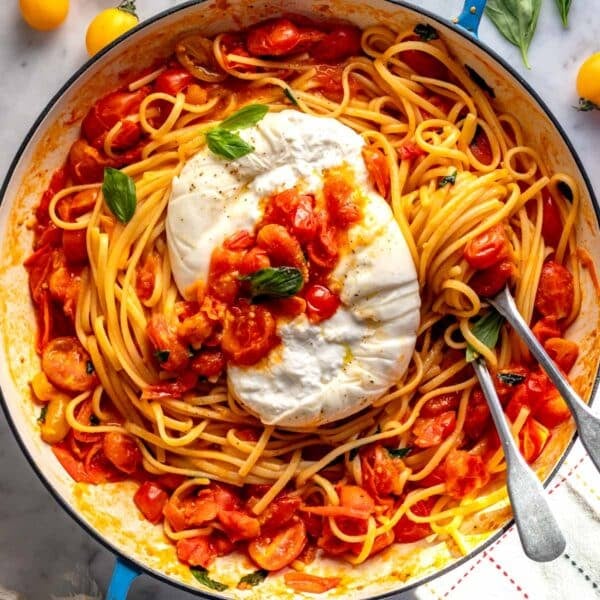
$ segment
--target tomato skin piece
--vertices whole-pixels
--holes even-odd
[[[476,160],[485,165],[489,165],[492,161],[493,157],[491,146],[488,138],[483,129],[479,125],[470,146],[471,151]]]
[[[208,536],[199,536],[191,538],[185,538],[177,541],[176,548],[178,559],[182,562],[191,566],[200,566],[206,568],[213,562],[217,555],[210,541]]]
[[[464,257],[471,267],[479,270],[491,267],[507,257],[509,249],[505,231],[503,225],[497,224],[469,241],[464,250]]]
[[[564,400],[555,389],[549,391],[542,403],[538,406],[533,415],[538,422],[550,429],[556,427],[570,418],[571,414],[568,406]]]
[[[172,67],[163,71],[156,79],[153,84],[155,92],[164,93],[175,96],[179,92],[185,90],[188,86],[196,81],[195,77],[185,69],[180,67]]]
[[[74,481],[79,482],[91,483],[91,480],[82,461],[77,459],[64,447],[64,443],[60,443],[52,446],[52,450],[62,466],[73,479]]]
[[[562,235],[563,229],[563,225],[560,212],[558,207],[552,196],[548,193],[543,193],[543,208],[542,235],[546,245],[556,249]]]
[[[318,593],[323,593],[332,589],[338,586],[341,580],[339,577],[324,577],[312,575],[304,572],[290,571],[284,574],[284,579],[286,586],[297,592]]]
[[[489,481],[490,475],[482,458],[476,455],[472,455],[467,452],[459,450],[451,450],[444,463],[446,478],[446,493],[454,498],[462,498],[481,488]]]
[[[325,269],[330,269],[334,267],[337,262],[339,246],[337,240],[335,229],[328,222],[327,214],[323,211],[316,212],[317,224],[317,231],[314,239],[307,245],[307,250],[310,260],[318,267]]]
[[[456,415],[455,411],[446,411],[432,418],[418,417],[413,426],[413,432],[415,437],[413,444],[421,448],[428,448],[439,444],[445,439],[454,431],[456,424]]]
[[[411,140],[407,140],[400,146],[399,151],[399,156],[401,160],[410,160],[424,156],[427,154],[415,141]]]
[[[229,539],[234,543],[240,540],[247,539],[255,539],[260,533],[261,529],[259,521],[256,517],[251,516],[240,510],[220,510],[217,516],[219,521],[228,535]]]
[[[313,323],[317,323],[330,318],[334,315],[341,303],[340,298],[326,287],[319,284],[313,284],[306,291],[305,296],[307,307],[307,312],[309,320]]]
[[[93,389],[99,383],[95,372],[87,373],[92,360],[76,337],[70,336],[55,338],[48,343],[42,352],[42,369],[52,384],[62,389],[73,392],[81,392]]]
[[[542,315],[546,317],[554,316],[559,320],[568,316],[572,309],[574,301],[574,290],[573,277],[569,271],[559,263],[550,260],[544,263],[541,274],[535,301],[535,308]]]
[[[230,307],[227,311],[224,324],[222,342],[222,349],[228,359],[235,364],[244,365],[252,365],[268,354],[277,343],[276,330],[276,323],[271,313],[264,306],[244,304],[243,305]]]
[[[263,22],[251,28],[248,32],[246,39],[246,45],[249,52],[252,56],[283,56],[292,52],[296,47],[300,41],[300,35],[299,28],[287,18],[275,18]]]
[[[514,264],[511,260],[505,259],[486,269],[476,272],[474,276],[469,280],[469,284],[478,295],[485,297],[490,297],[499,293],[515,273],[516,269]]]
[[[410,543],[415,542],[426,537],[432,533],[431,526],[427,523],[418,523],[411,520],[407,515],[403,515],[393,529],[395,540],[398,543]],[[430,514],[434,504],[434,498],[428,498],[425,500],[419,500],[411,507],[411,511],[418,516],[427,516]]]
[[[421,409],[420,416],[425,417],[435,417],[444,412],[449,411],[454,411],[458,409],[460,398],[460,392],[453,392],[437,396],[432,398],[425,403]]]
[[[266,252],[271,262],[275,266],[288,266],[298,268],[301,272],[305,282],[308,278],[308,267],[302,249],[298,240],[290,234],[284,226],[276,224],[269,224],[262,227],[259,231],[257,237],[257,245]]]
[[[544,344],[544,346],[549,355],[564,373],[568,374],[577,360],[579,352],[579,346],[575,342],[558,337],[554,337],[548,339]]]
[[[158,485],[151,481],[145,481],[138,489],[134,496],[134,502],[147,520],[153,524],[157,524],[163,520],[163,509],[168,499],[168,494]]]
[[[390,177],[389,166],[385,154],[376,148],[365,146],[362,151],[362,155],[370,177],[374,184],[377,191],[384,198],[388,197],[390,186]]]
[[[142,459],[141,453],[137,445],[132,436],[116,432],[109,432],[105,434],[103,442],[103,450],[106,457],[117,469],[127,474],[131,474],[135,472],[141,463]]]
[[[333,176],[326,179],[323,191],[326,200],[331,222],[337,226],[345,228],[360,220],[361,213],[359,208],[352,198],[353,190],[352,186],[342,177]]]
[[[549,430],[536,419],[529,417],[519,433],[519,440],[521,452],[528,463],[531,463],[537,459],[545,446],[550,434]]]
[[[271,533],[263,534],[248,544],[248,553],[254,562],[262,568],[271,571],[277,571],[287,566],[300,555],[307,541],[305,524],[298,518],[294,518],[289,524]]]
[[[334,30],[325,35],[323,39],[311,49],[310,54],[317,61],[324,63],[338,63],[352,56],[356,56],[361,54],[361,39],[362,35],[361,30],[354,26],[350,25],[337,25]]]

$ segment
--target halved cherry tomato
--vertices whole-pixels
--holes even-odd
[[[559,209],[552,196],[547,192],[543,194],[543,210],[542,235],[546,245],[550,246],[555,249],[557,247],[563,232],[563,225]]]
[[[184,538],[177,541],[176,548],[178,559],[182,562],[194,566],[200,566],[206,568],[210,565],[217,556],[208,536],[199,536],[191,538]]]
[[[554,316],[558,319],[564,318],[570,314],[574,300],[574,290],[573,277],[569,271],[559,263],[551,260],[544,263],[541,274],[535,301],[535,307],[539,313],[545,316]]]
[[[74,392],[82,392],[92,389],[99,382],[93,369],[89,354],[85,350],[77,338],[70,336],[55,338],[48,343],[42,354],[42,369],[50,381],[59,388]]]
[[[196,81],[195,77],[188,71],[181,67],[171,67],[161,72],[154,82],[154,91],[175,96],[179,92],[183,90]]]
[[[511,421],[515,421],[522,407],[526,406],[530,411],[535,412],[539,406],[543,404],[551,386],[549,379],[543,372],[537,370],[528,374],[524,383],[517,386],[510,401],[506,407],[505,412],[507,416]]]
[[[308,242],[313,238],[316,232],[317,222],[313,212],[314,202],[314,197],[311,195],[301,195],[294,187],[275,195],[270,198],[265,210],[264,219],[264,223],[273,223],[282,225],[289,229],[300,242]]]
[[[534,418],[529,417],[519,433],[519,439],[521,451],[526,461],[530,463],[534,461],[541,453],[546,444],[550,433],[548,429]]]
[[[317,232],[314,239],[307,245],[307,250],[310,260],[318,267],[329,269],[333,268],[337,262],[338,258],[338,243],[335,228],[329,224],[326,211],[318,211],[315,215],[317,219]]]
[[[469,284],[476,293],[481,296],[488,297],[496,295],[506,284],[515,273],[516,269],[515,265],[511,260],[505,259],[486,269],[476,272],[474,276],[469,280]]]
[[[484,130],[479,125],[470,146],[471,151],[476,160],[485,165],[491,164],[493,157],[490,142]]]
[[[284,226],[275,224],[267,224],[258,231],[257,242],[259,247],[265,250],[272,264],[276,266],[288,266],[298,268],[302,273],[305,282],[308,278],[308,267],[302,249],[298,240],[291,235]]]
[[[263,531],[279,527],[289,522],[298,511],[302,503],[302,499],[298,495],[284,494],[277,497],[271,502],[267,508],[258,518]]]
[[[153,399],[170,398],[182,398],[184,394],[194,388],[198,380],[198,375],[191,371],[184,371],[183,374],[179,375],[173,380],[168,380],[163,383],[158,383],[147,387],[143,392],[144,398],[149,400]]]
[[[290,571],[284,574],[285,584],[296,592],[319,593],[323,593],[338,586],[341,580],[339,577],[324,577],[312,575],[304,572]]]
[[[207,289],[216,298],[228,304],[233,302],[237,296],[240,288],[240,283],[237,274],[243,255],[242,251],[236,251],[228,249],[223,246],[218,246],[212,251],[210,263]]]
[[[81,229],[79,230],[63,230],[62,235],[62,245],[65,256],[68,262],[72,264],[79,264],[87,262],[88,258],[86,240],[86,229]]]
[[[238,268],[240,275],[248,275],[262,269],[272,266],[266,251],[261,248],[255,247],[247,252],[242,259]]]
[[[247,48],[252,56],[280,56],[288,54],[292,52],[300,42],[300,32],[298,27],[288,19],[284,18],[277,18],[265,21],[253,27],[248,31],[246,41]]]
[[[382,497],[402,491],[398,488],[399,477],[401,468],[397,461],[392,458],[388,451],[379,444],[368,446],[359,453],[361,462],[362,480],[362,485],[365,489],[375,500],[380,500]]]
[[[421,448],[428,448],[439,444],[445,439],[454,431],[456,424],[456,413],[453,411],[446,411],[432,418],[418,417],[413,426],[413,432],[415,436],[413,444]]]
[[[548,338],[544,344],[545,349],[557,365],[561,368],[564,373],[568,374],[576,362],[579,352],[579,348],[578,343],[558,337]]]
[[[317,323],[330,318],[334,315],[341,303],[340,298],[326,287],[319,284],[313,284],[307,290],[305,296],[307,307],[307,312],[309,320],[314,323]]]
[[[333,30],[325,35],[310,51],[311,56],[318,62],[327,63],[335,63],[340,62],[352,56],[358,56],[361,52],[361,38],[362,34],[360,29],[351,25],[337,25]]]
[[[557,318],[554,316],[543,317],[543,318],[536,322],[532,328],[532,330],[537,339],[543,344],[550,338],[557,338],[561,337],[562,332],[560,327],[557,322]]]
[[[411,543],[422,539],[432,533],[431,526],[427,523],[417,523],[411,520],[407,515],[403,515],[393,529],[396,543]],[[418,516],[427,516],[430,514],[434,504],[434,498],[428,498],[425,500],[420,500],[411,506],[411,511]]]
[[[455,498],[462,498],[471,494],[482,487],[489,481],[490,475],[483,460],[480,456],[472,455],[467,452],[459,450],[451,450],[447,456],[444,465],[446,476],[446,493]]]
[[[163,517],[163,509],[168,499],[168,494],[158,485],[151,481],[145,481],[138,489],[134,496],[134,502],[138,508],[149,522],[156,524],[162,521]]]
[[[378,192],[383,198],[387,198],[390,187],[390,177],[389,166],[385,155],[378,149],[367,146],[362,149],[362,155],[369,174]]]
[[[226,314],[223,330],[222,349],[225,354],[234,364],[245,365],[252,365],[268,354],[277,342],[275,320],[269,311],[263,306],[246,304],[230,307]]]
[[[141,453],[133,437],[128,435],[117,432],[109,432],[105,434],[103,442],[103,450],[106,457],[116,468],[125,473],[130,474],[134,473],[141,463],[142,458]]]
[[[192,370],[197,374],[204,377],[215,377],[221,374],[225,367],[225,359],[223,353],[217,350],[213,351],[206,350],[201,352],[193,358],[190,366]]]
[[[170,371],[176,371],[181,369],[189,363],[189,350],[178,338],[174,329],[167,321],[165,315],[157,313],[153,314],[147,326],[147,333],[149,338],[157,353],[160,353],[160,368]]]
[[[434,417],[444,412],[457,410],[460,399],[460,392],[453,392],[437,396],[432,398],[425,403],[421,409],[420,416],[425,417]]]
[[[104,171],[105,167],[115,166],[115,163],[107,157],[101,154],[99,150],[90,145],[85,140],[79,139],[72,144],[68,157],[68,165],[69,171],[75,183],[80,184],[96,183],[103,181]]]
[[[248,545],[248,552],[253,561],[262,568],[271,571],[276,571],[287,566],[299,556],[303,549],[306,543],[306,530],[303,521],[298,518],[294,518],[291,522],[284,527],[273,532],[266,533],[251,541]]]
[[[533,414],[536,420],[546,427],[551,429],[568,420],[571,416],[568,406],[564,400],[559,394],[558,391],[552,388],[548,392],[543,400],[539,404]]]
[[[467,244],[464,250],[464,257],[471,267],[479,270],[493,266],[508,255],[508,240],[503,225],[497,224],[470,240]]]
[[[241,510],[219,510],[217,517],[231,541],[236,542],[243,539],[255,539],[260,533],[261,529],[259,521],[257,518],[250,515]]]

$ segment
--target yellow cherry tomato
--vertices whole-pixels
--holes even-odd
[[[106,9],[99,13],[89,24],[86,35],[86,47],[90,56],[95,54],[107,45],[126,32],[138,24],[139,20],[135,11],[135,0],[126,0],[116,7]]]
[[[44,31],[52,30],[62,24],[67,16],[69,8],[69,0],[19,0],[20,9],[22,16],[29,26],[37,30]]]
[[[600,52],[597,52],[585,60],[580,67],[577,78],[577,91],[580,97],[596,106],[600,106]]]

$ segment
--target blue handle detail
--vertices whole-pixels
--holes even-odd
[[[486,0],[466,0],[464,4],[463,10],[457,20],[457,24],[476,36],[478,33],[478,28],[485,9]]]
[[[121,558],[117,557],[106,597],[106,600],[126,600],[129,589],[134,579],[141,574],[141,570],[137,567]]]

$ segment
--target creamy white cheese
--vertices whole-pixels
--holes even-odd
[[[296,186],[305,192],[316,192],[323,187],[323,170],[345,164],[350,168],[365,197],[362,221],[349,229],[348,240],[351,251],[341,258],[332,276],[340,284],[342,305],[332,318],[317,325],[310,324],[305,315],[277,326],[282,343],[258,364],[248,367],[228,366],[229,391],[265,423],[289,427],[315,426],[351,415],[379,398],[406,370],[415,344],[420,302],[415,270],[408,248],[388,205],[375,191],[369,180],[361,154],[364,141],[359,135],[336,120],[316,117],[290,110],[269,114],[255,127],[239,133],[255,147],[255,152],[234,161],[221,160],[205,150],[190,159],[174,182],[167,215],[167,238],[174,278],[182,295],[199,279],[206,279],[212,249],[237,230],[253,228],[261,216],[260,198]]]

